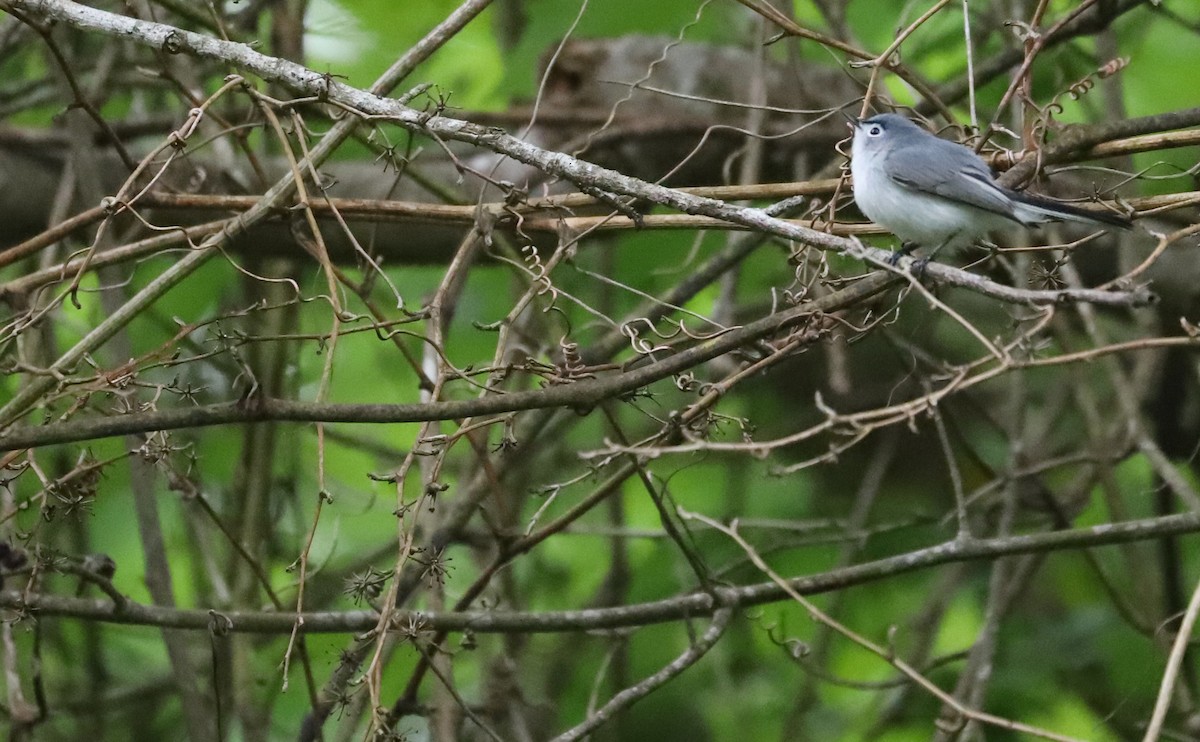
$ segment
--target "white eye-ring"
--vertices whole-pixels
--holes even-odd
[[[876,137],[882,135],[883,131],[882,127],[878,125],[873,125],[867,130],[867,134],[872,137]]]

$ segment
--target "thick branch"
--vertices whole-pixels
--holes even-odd
[[[1085,155],[1092,149],[1103,143],[1115,140],[1200,125],[1200,107],[1178,111],[1096,124],[1083,124],[1068,126],[1061,131],[1039,151],[1030,152],[998,179],[1000,183],[1010,186],[1018,184],[1033,176],[1039,166],[1047,162],[1061,162],[1079,159],[1070,155],[1077,153]]]

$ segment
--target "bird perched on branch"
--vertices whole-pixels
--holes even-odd
[[[901,115],[887,113],[854,122],[851,165],[854,198],[860,210],[870,219],[897,235],[905,244],[897,257],[919,246],[930,248],[929,258],[942,249],[964,247],[995,229],[1037,225],[1048,222],[1069,221],[1104,227],[1131,228],[1131,220],[1113,212],[1086,210],[1055,200],[1009,189],[997,184],[985,161],[969,147],[939,138]]]

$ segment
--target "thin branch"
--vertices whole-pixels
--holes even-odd
[[[987,561],[1016,554],[1043,553],[1131,542],[1200,532],[1200,513],[1186,513],[1082,528],[968,541],[953,540],[922,549],[827,572],[787,579],[788,589],[803,595],[821,594],[937,566],[969,561]],[[389,630],[440,631],[470,631],[478,633],[539,633],[635,627],[713,614],[719,608],[753,606],[789,599],[787,592],[773,581],[737,587],[714,586],[709,592],[691,593],[653,602],[610,608],[538,613],[491,611],[467,611],[446,613],[394,610],[387,624]],[[128,600],[119,607],[108,600],[73,598],[42,593],[0,590],[0,607],[45,616],[70,616],[113,623],[209,631],[216,620],[231,632],[289,635],[298,617],[293,612],[185,610],[145,605]],[[357,633],[374,629],[380,620],[378,612],[362,610],[301,613],[305,633]]]
[[[590,715],[585,721],[553,738],[553,742],[572,742],[583,738],[612,719],[614,715],[631,706],[637,701],[654,691],[698,661],[713,647],[729,626],[733,612],[729,609],[719,609],[714,613],[712,621],[703,635],[689,646],[687,650],[659,671],[635,685],[620,691],[605,705]]]
[[[1191,640],[1191,636],[1200,610],[1200,583],[1194,591],[1175,638],[1161,682],[1153,713],[1144,738],[1144,742],[1154,742],[1159,738],[1174,689],[1175,682]]]

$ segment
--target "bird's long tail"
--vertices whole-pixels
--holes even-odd
[[[1033,224],[1049,221],[1069,221],[1129,229],[1133,226],[1128,218],[1110,211],[1084,209],[1055,200],[1023,192],[1006,190],[1006,193],[1016,202],[1015,215],[1022,223]]]

